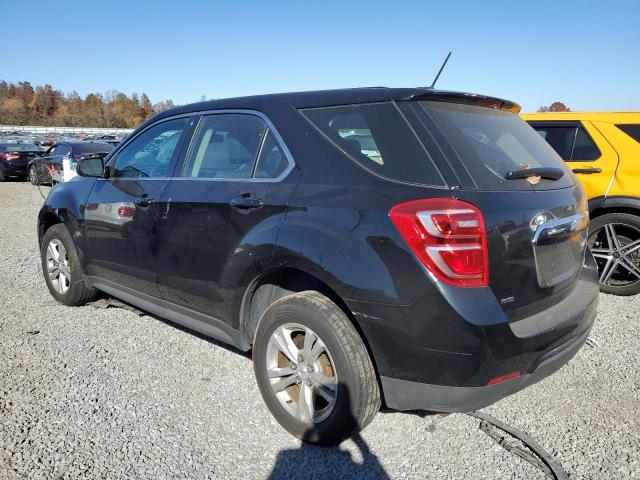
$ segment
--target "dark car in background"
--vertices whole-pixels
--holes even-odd
[[[37,145],[28,143],[0,143],[0,181],[4,181],[11,177],[22,179],[28,178],[28,167],[29,163],[44,153],[44,149]]]
[[[79,141],[63,141],[49,148],[43,156],[35,158],[28,164],[28,175],[32,184],[37,185],[45,183],[58,183],[69,180],[75,176],[75,169],[78,161],[82,158],[88,155],[100,155],[104,156],[110,152],[113,148],[112,144],[104,142],[77,140]]]
[[[599,292],[597,268],[587,244],[588,215],[586,194],[571,171],[535,131],[516,115],[520,106],[498,98],[428,89],[371,88],[270,95],[204,102],[162,112],[140,126],[106,157],[80,160],[77,180],[53,188],[39,213],[38,232],[44,276],[52,297],[66,305],[83,305],[101,291],[252,354],[257,382],[265,403],[282,426],[298,438],[314,443],[335,443],[367,426],[383,403],[396,410],[469,411],[487,406],[550,375],[568,361],[585,343],[595,318]]]

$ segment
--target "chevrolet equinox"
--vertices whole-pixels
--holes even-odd
[[[89,156],[78,163],[76,179],[53,187],[39,214],[38,229],[44,278],[53,297],[64,305],[83,305],[100,291],[252,354],[258,387],[273,416],[294,436],[313,443],[334,444],[364,428],[384,403],[389,409],[461,412],[482,408],[546,377],[566,363],[584,345],[597,312],[598,280],[596,263],[587,246],[588,218],[587,197],[570,169],[541,137],[518,116],[518,104],[486,96],[426,89],[366,88],[256,96],[203,102],[162,112],[140,126],[105,158]]]

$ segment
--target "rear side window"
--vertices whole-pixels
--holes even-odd
[[[635,141],[640,142],[640,124],[617,124],[616,126],[624,132],[635,140]]]
[[[592,161],[600,158],[600,152],[594,142],[583,127],[579,125],[563,126],[546,126],[532,125],[538,133],[560,156],[564,161]]]
[[[259,117],[253,115],[237,114],[217,114],[203,117],[198,127],[187,156],[187,160],[184,166],[182,176],[197,178],[251,178],[258,154],[267,126]]]
[[[301,111],[319,130],[352,159],[367,169],[379,175],[395,180],[443,187],[445,183],[428,154],[398,110],[391,102],[305,109]]]
[[[445,149],[450,148],[472,177],[479,189],[512,189],[529,188],[524,180],[506,180],[505,175],[511,171],[529,168],[544,167],[554,167],[568,170],[562,161],[542,138],[521,119],[511,112],[480,106],[432,101],[421,101],[421,105],[434,126],[444,137]],[[557,188],[563,185],[567,180],[549,187]]]

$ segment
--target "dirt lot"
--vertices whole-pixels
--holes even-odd
[[[2,478],[285,478],[545,478],[542,472],[504,449],[478,428],[479,420],[460,414],[442,417],[381,412],[360,438],[327,450],[300,444],[276,424],[263,404],[254,381],[250,357],[150,316],[139,316],[123,309],[69,308],[57,304],[49,295],[42,278],[34,222],[43,197],[29,183],[9,182],[0,185],[0,473]],[[640,476],[640,298],[602,296],[597,323],[591,335],[598,344],[584,347],[572,361],[554,376],[489,408],[485,411],[536,438],[573,478],[628,478]]]

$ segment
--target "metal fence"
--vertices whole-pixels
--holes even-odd
[[[83,133],[88,134],[104,134],[125,135],[133,131],[133,129],[119,128],[107,128],[75,127],[34,126],[0,125],[0,132],[4,133],[16,131],[25,132],[36,134],[48,133],[57,134]]]

